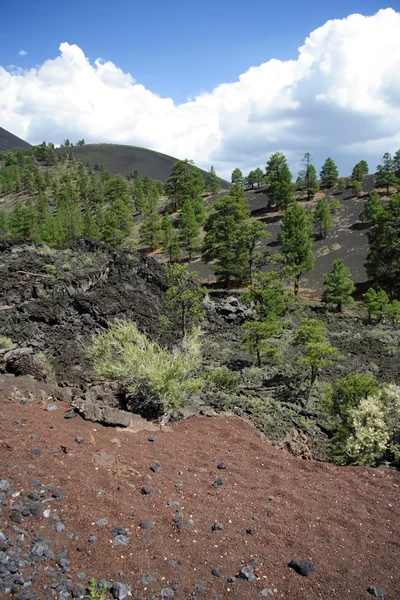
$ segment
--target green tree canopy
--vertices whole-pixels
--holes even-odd
[[[389,188],[392,186],[396,186],[398,182],[395,172],[395,163],[390,153],[386,152],[383,156],[382,160],[382,164],[377,166],[376,179],[376,187],[382,187],[386,188],[386,194],[389,195]]]
[[[384,290],[371,287],[363,296],[363,301],[369,317],[370,322],[372,316],[376,316],[380,319],[384,316],[387,311],[389,304],[389,298],[387,294]]]
[[[320,199],[317,204],[315,211],[313,215],[313,222],[317,229],[318,233],[321,238],[325,238],[333,226],[333,222],[330,210],[328,203],[324,200]]]
[[[266,321],[249,321],[244,323],[242,327],[243,333],[242,340],[242,344],[245,350],[251,354],[255,354],[257,358],[257,364],[260,369],[262,365],[262,356],[267,356],[275,361],[280,359],[280,354],[279,350],[273,342],[272,338],[280,333],[283,328],[283,324],[273,313]]]
[[[231,179],[231,183],[234,184],[238,184],[242,185],[243,183],[243,175],[242,171],[238,168],[235,168],[232,173]]]
[[[166,281],[168,287],[167,292],[167,306],[168,310],[167,323],[177,326],[184,338],[192,328],[196,326],[202,316],[201,307],[201,303],[203,298],[206,293],[204,289],[196,285],[194,281],[197,275],[195,272],[189,272],[184,265],[176,264],[170,264],[165,267]]]
[[[279,152],[275,152],[269,159],[266,166],[266,183],[267,187],[265,192],[269,198],[271,205],[276,205],[278,209],[286,211],[290,203],[294,201],[294,186],[292,182],[292,175],[287,164],[286,156]]]
[[[211,166],[210,170],[207,174],[205,185],[207,190],[211,191],[212,194],[215,194],[219,192],[221,188],[220,181],[216,173],[214,166]]]
[[[324,275],[324,291],[323,298],[326,303],[336,304],[337,310],[341,312],[343,305],[354,303],[352,295],[355,290],[355,286],[350,277],[350,270],[344,264],[343,259],[336,259],[333,263],[333,268],[331,272]]]
[[[332,158],[328,157],[325,162],[321,169],[320,174],[321,183],[325,186],[329,188],[334,186],[338,179],[338,175],[339,175],[337,167],[335,163]]]
[[[149,194],[146,198],[145,207],[143,211],[143,220],[139,232],[139,237],[140,243],[153,250],[159,247],[162,242],[162,230],[161,226],[162,222],[162,218],[159,211],[159,195],[154,185],[151,189]]]
[[[179,235],[179,241],[181,248],[188,253],[189,260],[191,260],[193,254],[199,247],[199,238],[200,228],[197,221],[193,205],[190,200],[185,200],[180,214]]]
[[[369,195],[367,200],[364,206],[364,210],[360,213],[360,219],[363,221],[369,221],[373,223],[377,221],[383,210],[383,206],[381,198],[376,190],[372,190]]]
[[[298,184],[299,188],[307,193],[307,199],[310,201],[319,190],[319,184],[316,171],[314,166],[312,163],[312,159],[311,154],[307,152],[304,156],[302,160],[304,166],[299,173]]]
[[[175,162],[173,166],[171,174],[167,179],[164,185],[164,190],[169,199],[172,203],[175,211],[179,210],[182,206],[185,200],[190,200],[194,201],[204,191],[204,179],[199,169],[194,165],[193,161],[186,159]]]
[[[294,280],[294,287],[295,295],[298,295],[299,283],[302,273],[312,270],[314,264],[312,227],[306,211],[299,203],[295,202],[288,209],[282,221],[281,250],[279,259],[285,273],[289,278]]]
[[[363,179],[368,175],[369,171],[368,163],[364,160],[363,160],[358,163],[357,163],[353,169],[352,174],[352,181],[358,181],[358,182],[362,183]]]

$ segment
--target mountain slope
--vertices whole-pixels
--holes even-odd
[[[77,159],[85,163],[89,162],[93,168],[95,164],[102,165],[111,175],[120,174],[124,176],[128,173],[136,170],[140,172],[142,176],[148,176],[155,180],[165,181],[170,174],[173,164],[179,159],[149,149],[133,146],[113,144],[87,144],[83,146],[76,146],[58,149],[58,151],[68,152],[72,151]],[[229,183],[225,181],[221,180],[222,187],[229,187]],[[205,170],[201,170],[204,175]]]
[[[31,145],[8,131],[1,127],[0,128],[0,151],[11,150],[15,150],[19,148],[27,148],[31,147]]]

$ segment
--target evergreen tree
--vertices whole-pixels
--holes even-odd
[[[201,307],[202,300],[206,292],[199,286],[194,283],[197,273],[193,272],[190,273],[184,265],[176,264],[170,264],[165,267],[166,281],[168,287],[166,295],[167,301],[168,316],[166,320],[167,324],[174,325],[180,329],[183,338],[185,338],[192,328],[197,325],[202,316]]]
[[[254,186],[257,180],[256,174],[254,170],[251,171],[250,171],[246,179],[246,185],[247,187],[251,187],[251,189],[254,189]]]
[[[15,239],[31,241],[32,239],[34,228],[34,207],[31,201],[29,200],[22,204],[18,204],[9,214],[7,220],[7,230],[10,237]]]
[[[337,212],[341,208],[341,204],[339,200],[335,198],[333,198],[330,203],[330,209],[333,214]]]
[[[191,260],[193,252],[197,250],[199,246],[199,235],[200,229],[197,221],[192,202],[189,200],[185,200],[182,209],[180,217],[179,234],[179,239],[180,245],[188,254],[189,260]]]
[[[377,221],[383,210],[383,206],[381,198],[376,190],[372,190],[364,206],[364,209],[360,215],[360,219],[363,221],[371,221],[373,224]]]
[[[202,196],[198,195],[194,200],[190,200],[191,205],[192,204],[194,212],[197,222],[199,226],[203,225],[206,219],[206,212],[203,199]]]
[[[396,176],[398,181],[400,181],[400,148],[395,154],[393,158],[394,167],[395,171],[395,176]]]
[[[326,187],[330,188],[334,186],[338,179],[338,170],[332,158],[328,157],[326,160],[320,172],[321,183]]]
[[[283,282],[276,271],[266,273],[262,272],[256,273],[253,279],[251,290],[243,295],[243,301],[247,304],[255,306],[256,321],[263,321],[269,318],[273,315],[280,317],[284,315],[288,304],[289,299],[288,294],[285,290]]]
[[[361,183],[368,174],[369,170],[367,162],[363,160],[358,163],[357,163],[353,169],[352,176],[352,182],[357,181]]]
[[[207,262],[216,261],[212,267],[218,277],[228,288],[232,277],[241,276],[246,266],[246,256],[241,246],[238,242],[238,235],[241,225],[250,215],[244,193],[238,182],[232,188],[230,194],[216,200],[213,206],[213,210],[207,218],[204,228],[206,233],[203,248],[203,260]]]
[[[367,260],[366,265],[368,276],[381,287],[387,290],[393,298],[400,298],[400,194],[395,194],[383,208],[376,221],[375,225],[371,229],[368,234],[370,251]]]
[[[215,194],[219,192],[221,187],[220,185],[220,181],[216,174],[214,166],[211,166],[210,170],[207,174],[205,185],[207,190],[211,191],[212,194]]]
[[[357,198],[361,195],[362,191],[362,184],[357,180],[353,180],[352,185],[352,187],[353,191]]]
[[[53,245],[55,241],[54,236],[54,218],[50,211],[48,196],[43,191],[38,197],[35,206],[35,221],[33,239],[36,243],[43,242],[50,245]]]
[[[284,210],[286,211],[289,205],[294,199],[293,190],[294,192],[294,186],[292,182],[292,175],[287,164],[286,158],[281,152],[273,153],[267,163],[266,170],[266,175],[267,187],[265,192],[269,198],[270,204],[272,205],[276,205],[279,210]]]
[[[232,173],[231,179],[231,183],[233,184],[237,184],[242,185],[244,180],[242,171],[238,168],[236,168]]]
[[[337,258],[333,263],[333,267],[332,271],[324,275],[324,291],[323,298],[326,303],[335,304],[339,312],[341,312],[344,305],[353,303],[352,293],[355,291],[355,286],[350,277],[350,270],[344,264],[343,260]]]
[[[262,356],[267,356],[276,361],[280,359],[280,352],[272,340],[276,336],[282,331],[283,327],[282,323],[273,313],[269,318],[264,321],[257,321],[245,322],[242,327],[243,333],[242,340],[242,344],[245,350],[252,354],[256,354],[258,367],[261,368],[262,364]]]
[[[303,169],[299,173],[299,177],[298,182],[301,190],[306,191],[307,195],[307,200],[311,200],[314,196],[319,190],[319,183],[317,178],[317,174],[314,166],[311,161],[312,161],[311,154],[307,152],[304,156],[302,160],[304,165]]]
[[[87,238],[94,240],[99,240],[101,236],[100,230],[96,221],[96,220],[91,211],[91,209],[86,203],[83,213],[82,235]]]
[[[257,187],[260,187],[262,184],[264,180],[264,174],[261,168],[258,167],[258,168],[254,170],[254,174],[257,185]]]
[[[377,166],[376,181],[376,187],[385,187],[387,196],[389,193],[389,187],[398,185],[398,181],[395,174],[395,163],[390,153],[386,152],[383,156],[382,160],[382,164]]]
[[[283,219],[282,225],[281,246],[281,250],[280,257],[284,272],[288,276],[294,280],[294,290],[296,297],[298,294],[300,279],[303,273],[311,270],[314,266],[313,243],[312,226],[305,210],[299,203],[293,203],[288,209]]]
[[[377,290],[372,287],[363,295],[363,301],[369,317],[369,321],[371,322],[371,315],[378,316],[380,320],[385,314],[389,306],[389,298],[387,294],[384,290],[378,288]]]
[[[339,179],[338,184],[338,188],[340,192],[344,192],[346,190],[347,186],[346,181],[344,177],[343,177]]]
[[[238,274],[240,282],[248,282],[252,283],[255,270],[262,266],[265,261],[266,256],[266,252],[260,250],[260,243],[271,235],[266,230],[265,225],[259,221],[249,221],[244,222],[239,228],[238,233],[238,246],[243,249],[243,256],[239,263],[244,265],[244,272],[240,275]]]
[[[310,393],[319,371],[327,366],[336,358],[340,356],[338,349],[329,344],[326,337],[326,331],[327,327],[325,323],[316,319],[302,319],[302,325],[294,337],[294,343],[302,348],[298,363],[310,367],[311,371],[310,382]]]
[[[175,211],[179,210],[186,199],[194,201],[201,195],[204,189],[204,182],[203,177],[199,169],[195,166],[193,161],[185,160],[181,161],[177,161],[173,166],[171,174],[167,179],[164,185],[164,190],[169,199],[172,203]]]
[[[131,188],[128,182],[125,178],[120,175],[116,175],[106,181],[104,187],[106,200],[111,203],[116,200],[120,200],[124,202],[128,207],[131,203],[132,195]]]
[[[66,247],[75,245],[76,241],[82,234],[82,230],[83,226],[81,212],[79,207],[75,202],[68,200],[60,205],[54,219],[54,245],[58,247]]]
[[[314,224],[317,228],[319,236],[322,238],[326,238],[326,237],[333,226],[333,222],[328,203],[322,199],[320,199],[317,204],[313,217]]]
[[[164,215],[161,226],[162,230],[162,239],[163,251],[168,253],[170,263],[178,261],[180,256],[180,251],[178,237],[175,229],[172,222],[170,215]]]
[[[102,226],[101,236],[103,241],[115,247],[120,247],[126,237],[132,233],[133,229],[133,224],[131,208],[122,198],[117,198],[106,209]]]
[[[146,199],[146,203],[143,212],[143,221],[140,228],[139,235],[140,243],[148,247],[151,251],[159,247],[162,242],[162,231],[161,224],[162,218],[158,210],[159,198],[157,191],[154,186],[149,195]]]

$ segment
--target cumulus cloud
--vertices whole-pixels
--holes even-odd
[[[27,51],[23,50],[20,50],[19,53],[19,55],[24,56],[27,54]]]
[[[334,158],[343,174],[347,174],[357,160],[366,159],[374,169],[384,150],[393,152],[400,147],[400,14],[390,8],[368,17],[356,14],[341,20],[333,20],[312,32],[299,49],[297,60],[283,61],[275,59],[251,68],[232,83],[224,83],[186,103],[176,105],[172,98],[160,98],[111,62],[98,59],[91,64],[80,47],[63,42],[60,46],[60,56],[44,62],[41,66],[27,70],[0,67],[0,124],[33,144],[46,140],[58,143],[64,138],[125,143],[148,147],[181,158],[193,158],[198,165],[207,168],[213,163],[221,175],[228,177],[237,165],[244,171],[264,165],[270,153],[278,150],[286,153],[294,172],[299,167],[302,154],[312,152],[317,168],[328,155]]]

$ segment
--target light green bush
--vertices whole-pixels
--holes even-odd
[[[179,406],[195,392],[203,388],[204,381],[199,375],[201,360],[200,331],[196,329],[182,341],[180,346],[172,352],[147,338],[144,334],[140,333],[135,322],[116,320],[110,326],[110,330],[95,337],[89,352],[94,362],[95,373],[104,378],[119,381],[125,385],[136,397],[141,399],[144,406],[156,406],[160,414],[168,415],[174,407]]]
[[[65,272],[70,272],[71,270],[71,265],[68,263],[66,263],[62,265],[62,270]]]
[[[96,579],[92,578],[89,583],[89,593],[84,600],[105,600],[109,597],[107,593],[108,590],[106,585],[101,585],[97,583]]]
[[[4,349],[8,349],[13,347],[13,341],[9,338],[4,336],[0,336],[0,348]]]
[[[211,387],[221,390],[232,390],[236,388],[238,384],[238,375],[230,370],[225,366],[221,366],[210,371],[207,375],[207,381]]]
[[[56,275],[57,270],[55,265],[51,264],[48,264],[44,266],[43,269],[47,274],[52,275]]]
[[[46,381],[50,382],[55,380],[55,376],[53,367],[51,363],[46,356],[42,353],[37,353],[39,354],[35,355],[35,359],[40,362],[41,366],[42,366],[46,377]]]

